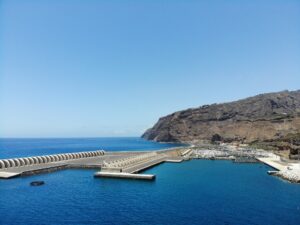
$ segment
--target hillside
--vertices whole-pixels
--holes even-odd
[[[236,141],[246,143],[269,140],[279,139],[284,137],[289,134],[300,133],[300,90],[296,91],[285,91],[274,93],[262,94],[233,102],[218,104],[206,105],[199,107],[176,112],[161,118],[158,121],[154,126],[146,131],[142,136],[145,139],[163,142],[181,142],[204,141],[210,141],[214,139],[230,142]]]

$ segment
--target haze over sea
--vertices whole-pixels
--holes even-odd
[[[229,161],[193,160],[182,163],[174,164],[165,163],[144,172],[146,173],[157,174],[155,182],[111,179],[93,179],[93,173],[97,170],[64,170],[52,173],[6,180],[0,180],[0,224],[16,225],[21,224],[39,225],[58,224],[174,224],[266,224],[279,225],[298,224],[300,220],[300,192],[299,185],[285,182],[266,173],[270,168],[262,164],[234,164]],[[101,148],[112,151],[119,150],[152,150],[175,146],[171,144],[162,144],[143,140],[139,138],[95,138],[61,139],[0,139],[0,158],[15,157],[30,155],[36,155],[93,150]],[[34,180],[43,180],[47,184],[37,187],[30,187],[29,183]]]

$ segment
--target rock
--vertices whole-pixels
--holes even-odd
[[[241,100],[228,103],[206,105],[201,107],[179,111],[161,118],[152,128],[148,130],[141,136],[146,139],[163,142],[192,142],[202,140],[209,142],[213,140],[217,141],[221,140],[225,142],[251,143],[256,141],[273,140],[284,137],[289,134],[300,133],[300,90],[296,91],[286,91],[274,93],[263,94]]]
[[[43,181],[34,181],[29,184],[32,186],[40,186],[45,184],[45,182]]]
[[[211,139],[212,144],[213,143],[217,143],[222,141],[222,137],[218,134],[214,134]]]

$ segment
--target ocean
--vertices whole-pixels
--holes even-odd
[[[228,224],[246,225],[265,224],[279,225],[300,224],[300,184],[292,184],[275,177],[267,175],[268,166],[261,164],[239,164],[224,160],[193,160],[180,163],[164,163],[143,172],[156,175],[156,181],[150,181],[93,178],[95,170],[91,169],[75,169],[63,170],[51,173],[5,180],[0,180],[0,225],[48,225],[89,224],[120,225],[127,224],[144,225],[149,224],[153,225]],[[109,151],[126,150],[153,150],[176,146],[172,144],[162,144],[148,141],[138,138],[77,138],[75,139],[0,139],[0,158],[7,158],[68,152],[72,152],[102,149]],[[35,180],[45,180],[45,186],[31,187],[29,183]]]

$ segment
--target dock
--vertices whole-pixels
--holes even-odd
[[[278,171],[285,170],[287,166],[285,163],[281,162],[280,157],[274,154],[270,154],[269,157],[257,157],[256,159],[261,162],[269,166]]]
[[[93,177],[103,177],[137,179],[154,180],[156,175],[146,174],[138,174],[139,172],[165,162],[180,162],[183,160],[182,155],[182,150],[179,148],[173,148],[171,149],[147,152],[143,151],[129,151],[109,152],[102,150],[82,152],[60,154],[39,156],[8,159],[0,159],[0,179],[7,179],[22,176],[27,176],[36,174],[53,172],[58,170],[75,168],[88,169],[99,169],[99,172],[95,173]]]
[[[139,172],[164,162],[168,154],[163,153],[153,152],[147,152],[140,154],[131,156],[115,160],[114,161],[104,162],[100,172],[95,173],[95,177],[127,178],[132,179],[142,179],[153,180],[155,177],[155,175],[136,174]]]
[[[155,179],[155,175],[149,174],[139,174],[123,173],[105,172],[100,172],[102,171],[95,173],[94,177],[98,177],[115,178],[132,179],[152,180]]]
[[[261,162],[275,169],[275,171],[268,171],[268,174],[277,176],[294,183],[300,183],[300,163],[296,163],[284,161],[279,156],[272,153],[270,153],[268,157],[257,157],[256,159]]]

